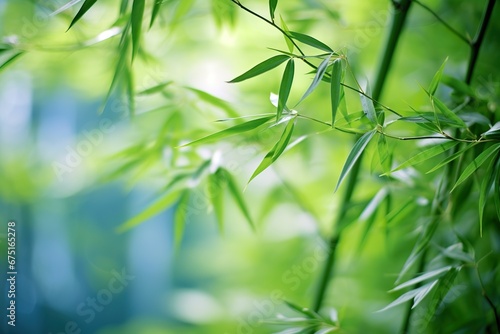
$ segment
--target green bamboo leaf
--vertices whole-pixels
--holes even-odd
[[[212,105],[224,111],[230,117],[238,117],[239,115],[231,106],[228,102],[204,91],[191,87],[184,87],[187,89],[192,92],[196,94],[197,97],[203,101]]]
[[[434,318],[434,314],[435,315],[438,308],[449,291],[452,287],[454,281],[458,274],[459,269],[453,267],[442,277],[438,280],[438,284],[436,289],[429,304],[427,305],[425,314],[422,318],[425,322],[419,322],[420,326],[423,326],[417,330],[425,329],[427,322]]]
[[[295,39],[303,43],[318,49],[331,53],[335,54],[333,50],[328,46],[327,45],[311,36],[296,32],[290,32],[290,36],[294,39]]]
[[[246,122],[220,131],[193,141],[183,145],[181,147],[197,144],[205,143],[218,140],[226,137],[238,134],[252,130],[264,124],[274,118],[276,116],[268,116],[255,119]]]
[[[285,22],[281,16],[280,14],[280,16],[281,26],[283,30],[284,32],[285,30],[286,35],[283,35],[284,38],[290,53],[293,53],[295,45],[294,47],[294,45],[290,38],[287,36],[290,36],[290,32]]]
[[[142,26],[143,15],[144,15],[145,0],[134,0],[132,7],[131,23],[132,39],[132,58],[133,60],[138,51],[140,42]]]
[[[447,75],[442,75],[441,80],[442,83],[460,93],[464,95],[472,97],[476,97],[476,95],[473,89],[463,81]]]
[[[240,82],[259,75],[264,73],[278,66],[284,62],[290,59],[290,57],[285,55],[276,55],[260,63],[241,75],[227,82],[232,83]]]
[[[248,210],[242,195],[230,173],[225,169],[221,169],[222,177],[226,180],[229,191],[231,195],[246,219],[253,231],[255,231],[255,225]]]
[[[388,146],[387,141],[384,135],[379,135],[378,144],[377,146],[379,159],[381,167],[384,172],[388,172],[390,170],[391,164],[391,157]]]
[[[266,155],[254,172],[248,182],[250,182],[263,171],[269,167],[272,163],[276,161],[286,148],[289,142],[294,129],[295,117],[292,117],[288,122],[278,142],[274,146]]]
[[[429,148],[413,156],[391,171],[390,173],[418,164],[449,150],[458,144],[458,142],[452,141],[436,145]],[[386,175],[386,173],[382,175]]]
[[[275,11],[277,6],[278,0],[269,0],[269,7],[271,20],[274,22],[275,15]]]
[[[495,172],[494,170],[494,166],[496,162],[493,158],[486,170],[485,175],[481,183],[480,190],[479,203],[478,201],[479,209],[480,236],[482,237],[483,233],[483,222],[484,210],[486,205],[486,201],[492,187],[494,183],[493,180]]]
[[[496,144],[491,146],[476,157],[465,169],[453,187],[451,191],[452,191],[459,185],[463,182],[470,176],[485,162],[494,154],[500,149],[500,144]]]
[[[153,25],[159,12],[160,8],[164,1],[165,0],[154,0],[154,3],[151,17],[150,24],[149,28],[151,28]]]
[[[119,233],[125,232],[131,228],[136,226],[150,218],[160,213],[173,204],[179,197],[180,191],[174,191],[166,194],[151,205],[140,213],[132,218],[128,220],[117,228],[116,231]]]
[[[437,115],[437,111],[436,108],[447,118],[452,121],[452,125],[453,123],[457,124],[456,127],[465,128],[467,127],[464,121],[453,112],[441,101],[437,98],[433,96],[431,96],[431,100],[433,104],[436,113]]]
[[[168,86],[174,82],[170,80],[163,82],[149,88],[143,90],[137,93],[137,95],[150,95],[156,93],[161,92]]]
[[[333,63],[332,68],[332,72],[330,80],[330,94],[331,104],[332,124],[332,128],[335,123],[336,114],[339,107],[342,95],[341,87],[340,83],[341,83],[342,72],[341,59],[336,59]]]
[[[428,91],[430,95],[434,95],[439,83],[446,64],[448,58],[447,57],[434,76],[429,86]]]
[[[207,188],[210,200],[213,207],[214,211],[218,224],[220,233],[224,232],[223,231],[224,225],[224,213],[223,209],[224,205],[224,189],[226,186],[226,179],[223,177],[225,176],[221,169],[216,169],[218,170],[208,176],[208,188]]]
[[[450,266],[445,266],[447,267],[440,268],[426,273],[416,277],[415,278],[408,281],[399,285],[391,290],[389,291],[391,292],[400,290],[405,288],[410,287],[416,284],[427,280],[436,276],[439,276],[448,271],[453,267]]]
[[[425,285],[420,287],[409,291],[405,293],[388,305],[382,309],[376,312],[382,312],[409,301],[413,299],[421,293],[424,292],[429,289],[430,285],[431,284],[427,284]]]
[[[374,101],[366,96],[368,95],[369,97],[370,93],[370,89],[368,85],[365,94],[360,94],[360,96],[362,108],[365,114],[369,120],[373,125],[377,124],[377,116],[373,102]]]
[[[17,58],[24,54],[24,52],[23,51],[19,51],[6,58],[6,60],[1,63],[0,64],[0,71],[1,71],[6,68],[9,64],[13,63]]]
[[[72,7],[82,0],[72,0],[70,1],[59,8],[50,14],[52,16],[54,16]]]
[[[497,195],[500,194],[500,159],[497,159],[496,165],[495,165],[494,186],[494,194],[498,194],[494,196],[493,197],[498,219],[500,220],[500,196]]]
[[[299,101],[296,105],[300,104],[307,96],[311,94],[321,81],[327,69],[332,55],[330,54],[321,62],[317,69],[316,74],[311,84],[306,91]]]
[[[125,14],[127,10],[129,2],[129,0],[121,0],[120,9],[120,13],[119,11],[120,15],[121,15]]]
[[[481,135],[485,138],[494,138],[496,139],[500,138],[500,122],[497,122],[487,131]]]
[[[276,118],[277,122],[281,117],[283,110],[285,109],[293,82],[294,72],[294,62],[291,58],[287,63],[286,67],[284,71],[280,86],[278,98],[277,113]]]
[[[413,304],[411,308],[414,309],[427,295],[431,292],[433,288],[437,286],[439,282],[439,280],[435,280],[435,281],[428,283],[424,285],[425,289],[423,289],[415,296]]]
[[[189,212],[189,202],[190,194],[189,190],[184,190],[180,196],[174,216],[174,244],[177,249],[180,246],[183,236],[185,228],[186,222]]]
[[[431,173],[440,168],[446,165],[452,161],[460,157],[461,156],[468,150],[476,145],[476,143],[472,143],[474,144],[468,145],[466,146],[457,152],[453,154],[446,158],[438,164],[428,171],[425,173],[427,174]]]
[[[345,177],[349,172],[352,168],[361,155],[364,150],[376,132],[377,131],[373,130],[366,133],[361,137],[358,140],[354,145],[350,153],[349,154],[341,172],[338,182],[336,186],[335,191],[336,192]]]
[[[95,4],[97,0],[85,0],[85,1],[80,9],[70,24],[67,30],[71,29],[72,26],[83,17],[84,14]]]
[[[226,23],[232,26],[234,25],[236,16],[236,8],[230,1],[224,0],[212,0],[212,13],[217,27],[220,28]]]

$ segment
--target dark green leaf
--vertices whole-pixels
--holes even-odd
[[[278,142],[274,146],[266,155],[262,161],[256,169],[248,182],[252,180],[263,171],[267,168],[274,162],[278,159],[278,158],[283,152],[287,146],[290,140],[291,136],[293,132],[295,117],[292,117],[288,122]]]
[[[134,0],[132,7],[131,23],[132,37],[132,60],[137,53],[139,48],[141,35],[143,15],[144,15],[145,0]]]
[[[4,69],[10,64],[14,62],[14,60],[15,60],[23,54],[25,53],[21,51],[19,51],[8,57],[7,58],[6,60],[1,63],[0,64],[0,71]]]
[[[485,162],[494,154],[500,149],[500,144],[496,144],[491,146],[484,151],[475,158],[465,169],[453,187],[451,191],[452,191],[459,185],[463,182],[470,176]]]
[[[430,95],[434,95],[439,83],[441,79],[442,74],[444,70],[446,62],[447,62],[447,57],[437,72],[434,76],[429,86],[428,91]]]
[[[297,105],[304,100],[307,96],[311,94],[321,81],[324,75],[329,64],[330,58],[331,60],[331,55],[330,55],[322,61],[318,67],[316,74],[311,84],[306,91],[297,104]]]
[[[281,117],[283,110],[285,109],[293,82],[294,72],[294,62],[291,58],[287,63],[281,82],[280,87],[278,98],[277,113],[276,120],[278,121]]]
[[[295,39],[303,43],[313,47],[330,53],[334,53],[335,54],[333,50],[328,46],[320,41],[311,36],[296,32],[290,32],[290,36],[294,39]]]
[[[97,0],[85,0],[85,1],[80,9],[70,24],[70,26],[68,27],[68,31],[78,20],[80,20],[87,11],[95,4]]]
[[[282,63],[290,59],[290,57],[285,55],[276,55],[260,63],[241,75],[228,82],[233,83],[240,82],[259,75],[268,71],[278,66]]]
[[[248,210],[244,200],[241,193],[238,188],[230,173],[225,169],[220,168],[222,176],[226,180],[228,187],[229,191],[233,198],[236,203],[253,230],[255,230],[255,225]]]
[[[352,168],[361,155],[373,136],[377,131],[373,130],[366,133],[361,137],[357,140],[348,156],[346,161],[341,172],[338,182],[336,186],[335,191],[336,192],[345,177],[349,172]]]
[[[479,213],[480,233],[481,237],[483,234],[483,221],[484,211],[487,199],[494,182],[493,182],[495,172],[494,171],[494,166],[496,161],[493,159],[486,170],[485,175],[481,183],[480,190],[479,203],[478,201],[479,207]]]
[[[341,88],[342,66],[340,59],[336,59],[333,63],[331,76],[330,83],[330,91],[331,105],[332,123],[332,127],[334,127],[337,110],[339,107],[341,99]]]
[[[450,141],[445,143],[436,145],[429,148],[413,156],[409,159],[391,171],[392,172],[406,168],[418,164],[431,158],[447,151],[459,143],[454,141]]]
[[[230,136],[249,131],[254,129],[264,124],[274,118],[276,116],[267,116],[244,122],[246,123],[239,124],[221,131],[214,133],[205,137],[198,139],[186,144],[182,145],[182,147],[185,146],[196,144],[206,143]]]
[[[151,17],[150,24],[150,28],[152,27],[157,16],[159,12],[161,6],[164,0],[154,0],[154,3]]]
[[[175,191],[166,194],[140,213],[127,221],[121,225],[116,229],[118,233],[124,232],[129,229],[138,225],[148,219],[160,213],[173,204],[179,197],[179,191]]]
[[[276,7],[277,7],[278,0],[269,0],[269,7],[271,20],[274,21]]]
[[[154,86],[143,90],[137,93],[137,95],[149,95],[163,91],[166,87],[170,85],[174,81],[169,80],[158,84]]]

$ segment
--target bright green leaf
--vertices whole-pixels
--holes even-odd
[[[116,229],[118,233],[124,232],[129,229],[138,225],[148,219],[160,213],[173,204],[179,197],[179,191],[175,191],[166,194],[151,205],[140,213],[127,221],[121,225]]]
[[[475,158],[465,169],[453,187],[451,191],[452,191],[459,185],[463,182],[470,176],[485,162],[494,154],[500,149],[500,144],[496,144],[489,147]]]
[[[341,88],[342,66],[341,61],[342,60],[338,59],[333,62],[331,78],[330,79],[330,98],[331,102],[332,126],[333,127],[335,123],[336,114],[340,104],[341,97]]]
[[[160,8],[164,1],[165,0],[153,0],[154,2],[151,18],[150,23],[150,28],[152,27],[157,16],[159,12]]]
[[[473,97],[477,96],[476,95],[473,89],[463,81],[450,76],[444,75],[442,75],[441,80],[442,83],[455,90],[455,91],[467,96]]]
[[[436,74],[434,76],[429,86],[428,91],[430,95],[434,95],[439,83],[446,64],[448,58],[446,58],[442,65],[440,67]]]
[[[189,203],[190,193],[188,190],[184,190],[180,196],[174,216],[174,244],[177,249],[180,246],[183,236],[187,218],[189,213]]]
[[[207,136],[193,141],[189,143],[182,145],[183,146],[205,143],[221,139],[230,136],[238,134],[252,130],[264,124],[274,118],[276,116],[268,116],[255,119],[234,126]]]
[[[289,37],[290,36],[290,32],[285,22],[281,16],[280,15],[281,26],[283,30],[284,32],[285,30],[286,35],[283,36],[284,38],[290,53],[293,53],[295,47],[293,43]]]
[[[226,169],[221,169],[222,177],[226,180],[228,187],[229,191],[240,210],[243,214],[252,229],[255,230],[255,225],[248,210],[244,200],[241,193],[238,188],[230,173]]]
[[[288,122],[278,142],[274,146],[266,155],[262,161],[256,169],[248,182],[251,181],[274,162],[278,159],[278,158],[283,152],[287,146],[290,140],[291,136],[293,132],[295,117],[292,117]]]
[[[12,63],[19,57],[25,53],[21,51],[19,51],[10,56],[6,58],[6,60],[1,63],[0,64],[0,71],[7,67],[8,65]]]
[[[320,64],[318,67],[316,74],[311,84],[306,91],[297,104],[297,105],[304,100],[307,96],[311,94],[321,81],[328,67],[330,59],[331,59],[331,55],[330,55],[324,59]]]
[[[215,173],[210,174],[208,177],[208,181],[207,190],[212,206],[213,206],[215,215],[218,223],[219,229],[221,233],[223,232],[224,222],[224,213],[223,209],[224,205],[224,190],[226,186],[226,179],[223,177],[225,176],[221,169],[217,169]]]
[[[328,46],[320,41],[311,36],[296,32],[290,32],[290,36],[294,39],[295,39],[303,43],[318,49],[331,53],[335,54],[333,50]]]
[[[155,93],[162,92],[165,88],[171,84],[172,84],[173,81],[169,80],[158,84],[149,88],[143,90],[137,93],[137,95],[150,95]]]
[[[278,66],[282,63],[290,59],[290,57],[285,55],[276,55],[260,63],[241,75],[228,82],[233,83],[240,82],[259,75],[268,71]]]
[[[361,137],[358,140],[354,145],[350,153],[349,154],[341,172],[339,179],[336,186],[335,191],[336,192],[342,182],[359,158],[370,141],[376,132],[377,131],[373,130],[366,133]]]
[[[468,150],[474,146],[475,146],[475,144],[471,144],[466,146],[457,152],[449,156],[442,161],[427,172],[425,173],[427,174],[431,173],[436,170],[446,165],[452,161],[460,157],[461,156]]]
[[[294,62],[291,58],[287,63],[281,82],[279,92],[278,98],[277,113],[276,120],[278,121],[281,117],[282,113],[286,106],[293,82],[294,72]]]
[[[432,102],[437,115],[437,111],[436,108],[447,118],[453,121],[453,123],[456,123],[458,128],[459,127],[463,128],[467,127],[464,121],[453,112],[441,101],[437,98],[433,96],[432,95],[431,100]]]
[[[391,171],[394,172],[420,163],[449,150],[459,143],[454,141],[450,141],[445,143],[436,145],[429,148],[413,156]]]

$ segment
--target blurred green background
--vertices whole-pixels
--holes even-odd
[[[280,129],[198,147],[176,148],[181,144],[229,126],[218,119],[240,115],[256,115],[275,111],[268,96],[278,91],[281,69],[237,85],[226,82],[276,53],[268,48],[287,49],[283,37],[264,23],[238,9],[222,17],[215,16],[209,1],[166,1],[156,25],[146,32],[133,68],[134,94],[127,96],[127,80],[120,78],[101,113],[120,55],[117,36],[98,42],[119,17],[117,1],[99,1],[75,27],[66,31],[80,4],[53,15],[63,1],[0,0],[0,37],[7,44],[25,52],[0,72],[0,221],[14,220],[17,225],[17,325],[14,331],[3,320],[0,329],[5,333],[116,333],[270,333],[276,328],[260,322],[281,313],[290,313],[280,299],[308,306],[327,250],[321,235],[327,235],[341,196],[333,191],[354,136],[330,131],[314,123],[301,122],[296,135],[315,133],[282,156],[273,168],[264,172],[247,187],[243,195],[259,228],[253,232],[229,195],[225,199],[225,231],[219,233],[203,180],[191,179],[186,224],[181,244],[175,245],[174,220],[177,204],[131,229],[118,234],[117,227],[152,204],[182,167],[195,170],[204,159],[220,153],[221,164],[229,167],[242,191],[256,166],[277,139]],[[395,205],[403,205],[409,196],[419,197],[423,204],[392,222],[389,234],[381,215],[361,248],[363,220],[358,215],[382,185],[371,155],[365,162],[367,173],[362,175],[352,224],[340,246],[336,278],[326,303],[336,309],[345,333],[397,333],[404,308],[375,313],[395,298],[388,292],[414,243],[413,225],[404,224],[408,216],[419,217],[432,195],[426,187],[403,190]],[[389,1],[307,1],[280,1],[279,12],[291,30],[307,33],[345,53],[360,83],[372,81],[387,28]],[[414,7],[383,95],[383,103],[398,111],[428,105],[423,89],[447,56],[447,74],[463,78],[469,49],[420,8]],[[474,33],[484,4],[473,1],[425,1],[460,31]],[[498,90],[497,74],[499,17],[497,7],[475,76],[482,86]],[[320,86],[298,109],[320,119],[328,119],[328,87]],[[309,70],[300,63],[290,99],[297,101],[310,83]],[[406,158],[416,151],[414,142],[394,146],[395,154]],[[268,13],[267,1],[246,1],[247,5],[263,15]],[[360,111],[357,94],[347,94],[348,106]],[[147,93],[146,89],[167,82],[161,91]],[[432,184],[432,176],[424,175],[419,182]],[[194,88],[224,100],[228,103],[202,95]],[[4,254],[6,231],[2,226],[2,254]],[[131,101],[135,109],[133,117],[129,112]],[[7,259],[2,255],[0,261],[3,269]],[[165,141],[158,146],[159,133]],[[5,310],[5,297],[0,307]]]

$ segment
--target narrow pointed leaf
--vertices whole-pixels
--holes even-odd
[[[85,0],[85,1],[80,9],[70,24],[70,26],[68,27],[68,31],[77,21],[79,21],[88,10],[95,4],[97,0]]]
[[[434,280],[434,281],[424,285],[425,289],[423,289],[415,296],[413,304],[411,308],[413,309],[429,294],[433,288],[437,286],[439,282],[439,280]]]
[[[328,46],[327,45],[311,36],[296,32],[290,32],[291,37],[303,43],[313,47],[330,53],[334,53],[334,51]]]
[[[284,32],[285,30],[286,35],[283,35],[284,38],[290,53],[293,53],[295,45],[294,47],[294,45],[290,39],[289,36],[290,36],[290,32],[285,22],[281,16],[280,15],[281,26],[283,30]]]
[[[225,169],[221,169],[222,176],[226,180],[229,191],[235,202],[246,219],[253,231],[255,231],[255,225],[246,205],[241,193],[236,184],[230,173]]]
[[[495,170],[494,181],[494,194],[500,194],[500,159],[497,159]],[[497,196],[493,196],[494,200],[494,202],[497,214],[497,217],[500,221],[500,196],[496,195]]]
[[[382,309],[376,312],[382,312],[409,301],[416,297],[418,294],[428,288],[428,287],[429,286],[425,285],[423,286],[413,290],[411,290],[405,293],[388,305]]]
[[[459,127],[463,128],[467,127],[464,121],[453,112],[441,101],[437,98],[433,96],[432,95],[432,100],[435,110],[440,112],[447,118],[453,121],[453,123],[456,123],[458,128]]]
[[[142,24],[145,4],[145,0],[134,0],[132,7],[131,23],[132,37],[132,60],[138,51],[141,37]]]
[[[483,221],[484,211],[486,203],[486,200],[488,196],[493,184],[494,172],[493,168],[495,164],[495,160],[492,160],[489,165],[485,173],[485,177],[483,179],[481,183],[480,190],[479,203],[478,201],[479,209],[480,236],[482,237],[483,227]]]
[[[452,161],[460,157],[461,156],[468,150],[474,146],[476,145],[474,144],[467,146],[455,153],[451,155],[442,161],[426,173],[427,174],[431,173],[436,170],[446,165]]]
[[[490,158],[494,154],[500,149],[500,144],[496,144],[491,146],[476,157],[465,169],[453,187],[451,191],[453,191],[456,187],[462,183],[470,176]]]
[[[441,275],[449,270],[453,267],[449,266],[448,266],[441,268],[428,272],[408,281],[399,285],[390,291],[397,291],[405,288],[410,287],[416,284],[437,276]]]
[[[384,172],[388,172],[390,170],[391,164],[391,158],[388,146],[387,141],[384,135],[380,135],[378,140],[378,144],[377,146],[378,150],[378,154],[381,167]]]
[[[149,88],[143,90],[137,93],[137,95],[149,95],[163,91],[166,87],[170,85],[174,81],[169,80],[158,84]]]
[[[281,82],[280,87],[278,98],[277,114],[276,118],[277,122],[281,117],[282,113],[286,106],[293,82],[294,72],[294,62],[291,58],[287,63]]]
[[[286,148],[290,140],[291,136],[293,132],[295,117],[292,117],[288,122],[278,142],[274,146],[266,155],[254,172],[248,182],[250,182],[263,171],[269,167],[272,163],[276,161]]]
[[[278,0],[269,0],[269,7],[271,20],[274,21],[275,15],[275,11],[277,6]]]
[[[391,171],[394,172],[420,163],[449,150],[458,144],[458,142],[452,141],[436,145],[421,152],[415,155]]]
[[[218,224],[220,233],[222,233],[224,228],[224,213],[223,209],[224,203],[224,190],[226,186],[226,180],[224,177],[224,173],[219,169],[214,173],[209,175],[208,178],[208,188],[207,188],[211,203],[214,209],[214,211]]]
[[[15,53],[9,57],[2,63],[0,63],[0,71],[1,71],[6,68],[9,64],[13,63],[17,58],[24,54],[24,52],[22,51],[18,51],[20,52]]]
[[[160,213],[172,205],[179,197],[179,191],[175,191],[166,194],[140,213],[132,218],[128,220],[117,228],[117,232],[121,233],[131,228],[136,226],[150,218]]]
[[[335,123],[336,114],[340,104],[341,98],[341,88],[342,66],[341,61],[342,60],[338,59],[333,62],[332,68],[332,72],[330,80],[330,90],[331,110],[332,120],[331,122],[333,127]]]
[[[434,95],[437,88],[441,79],[442,74],[444,70],[445,66],[446,63],[448,58],[447,57],[434,76],[429,86],[428,91],[430,95]]]
[[[352,168],[361,155],[368,144],[376,132],[377,131],[373,130],[366,133],[361,137],[358,140],[354,145],[350,153],[349,154],[341,172],[339,179],[336,186],[335,193],[346,176]]]
[[[330,55],[322,61],[318,67],[316,74],[311,84],[306,91],[297,104],[297,105],[304,100],[307,96],[311,94],[321,81],[324,75],[329,64],[330,58],[331,60],[331,55]]]
[[[243,81],[259,75],[268,71],[278,66],[284,62],[290,59],[290,57],[285,55],[276,55],[260,63],[241,75],[229,81],[229,83],[234,83]]]
[[[182,147],[196,144],[200,144],[209,142],[221,139],[230,136],[249,131],[255,129],[260,126],[264,124],[274,118],[276,116],[268,116],[255,119],[234,126],[207,136],[193,141],[182,146]]]
[[[445,75],[442,75],[441,80],[442,83],[455,90],[455,91],[467,96],[474,97],[476,96],[476,94],[472,88],[464,82],[453,77]]]
[[[159,12],[161,6],[164,0],[154,0],[154,3],[149,27],[151,28],[153,25]]]
[[[377,124],[377,117],[374,105],[372,100],[365,95],[364,94],[360,94],[361,103],[363,111],[369,120],[372,124]],[[370,96],[370,91],[368,86],[365,93]]]
[[[238,117],[239,115],[228,102],[204,91],[191,87],[186,87],[188,90],[196,94],[198,98],[205,102],[210,104],[222,110],[230,117]]]
[[[185,225],[187,224],[186,220],[189,215],[189,203],[190,193],[188,190],[184,190],[180,196],[175,213],[174,218],[174,244],[177,249],[180,245],[184,234]]]

